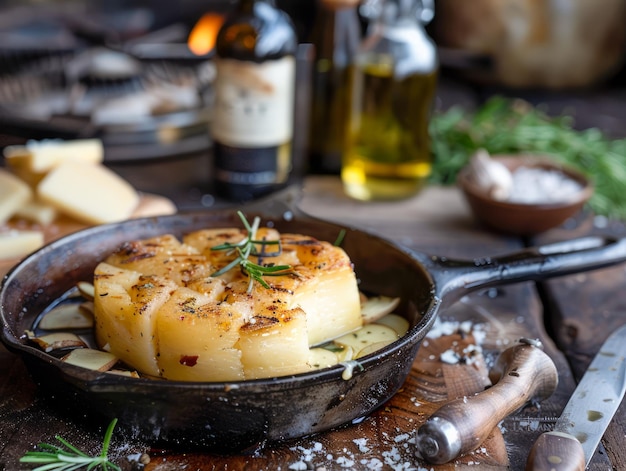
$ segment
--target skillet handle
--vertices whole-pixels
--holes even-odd
[[[439,285],[439,294],[453,300],[461,297],[468,292],[481,288],[515,282],[534,280],[539,280],[607,267],[626,261],[626,238],[619,238],[600,236],[589,236],[530,248],[498,257],[478,258],[468,261],[453,260],[442,257],[431,257],[429,262],[433,265],[433,275]]]

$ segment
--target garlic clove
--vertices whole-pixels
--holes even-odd
[[[489,153],[483,149],[479,149],[471,158],[469,164],[471,176],[477,185],[487,192],[491,198],[502,201],[508,199],[513,185],[513,179],[512,174],[506,166],[500,162],[491,159]]]

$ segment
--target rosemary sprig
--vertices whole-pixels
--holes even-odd
[[[342,228],[337,238],[333,244],[336,248],[337,247],[341,246],[346,235],[346,230]]]
[[[58,446],[46,443],[41,443],[37,445],[42,451],[28,451],[19,461],[23,463],[39,464],[33,471],[74,471],[85,467],[88,471],[100,468],[104,471],[121,471],[120,467],[108,460],[108,452],[113,431],[117,423],[117,419],[113,419],[110,423],[106,431],[103,442],[101,453],[94,457],[88,455],[76,447],[60,436],[54,436],[63,446]]]
[[[263,257],[273,257],[278,256],[282,253],[282,249],[280,241],[256,240],[256,234],[258,230],[260,222],[260,218],[256,216],[251,226],[245,216],[240,210],[237,213],[247,231],[247,236],[238,243],[225,243],[212,247],[212,250],[227,250],[228,254],[235,253],[238,255],[230,263],[211,275],[215,277],[219,276],[240,265],[240,267],[243,273],[250,277],[250,281],[248,289],[249,294],[252,290],[255,280],[265,288],[270,288],[269,284],[262,278],[265,276],[279,276],[293,273],[291,265],[260,264]],[[257,256],[259,263],[252,262],[249,258],[251,256]],[[270,246],[277,246],[276,250],[272,252],[265,250]],[[260,245],[260,250],[256,247]]]

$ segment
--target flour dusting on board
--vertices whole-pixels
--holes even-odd
[[[289,471],[330,471],[344,469],[356,469],[368,471],[381,471],[385,470],[400,471],[435,471],[432,466],[418,463],[415,454],[416,447],[415,434],[402,430],[396,429],[394,434],[383,432],[382,437],[375,446],[370,446],[367,438],[359,438],[355,439],[338,453],[336,451],[332,453],[319,441],[311,442],[310,446],[297,446],[289,449],[299,455],[299,459],[288,466]],[[468,465],[478,465],[480,461],[479,456],[488,454],[485,448],[479,448],[468,454],[476,457],[478,461],[469,461]]]
[[[431,330],[427,333],[426,338],[433,339],[454,334],[458,334],[464,337],[472,335],[475,341],[475,344],[466,345],[461,350],[455,342],[452,347],[443,352],[438,359],[444,363],[451,364],[471,364],[482,356],[482,345],[486,336],[486,326],[483,324],[478,324],[471,321],[444,321],[437,319]]]
[[[293,463],[287,468],[292,471],[328,471],[340,469],[358,469],[376,471],[388,470],[399,471],[432,471],[433,467],[423,467],[415,462],[415,442],[413,434],[398,430],[396,435],[391,435],[387,433],[382,433],[383,439],[383,447],[378,442],[375,457],[373,454],[374,450],[366,438],[353,439],[349,446],[344,447],[340,453],[329,453],[321,442],[313,442],[310,447],[298,446],[289,449],[298,453],[300,457],[299,461]]]

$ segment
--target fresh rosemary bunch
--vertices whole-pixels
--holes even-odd
[[[626,220],[626,139],[610,139],[596,128],[580,131],[573,128],[573,118],[569,116],[551,117],[538,108],[522,100],[512,100],[501,97],[493,97],[473,113],[454,108],[434,115],[430,124],[434,165],[430,181],[434,184],[453,184],[461,168],[467,164],[471,156],[479,149],[484,148],[491,154],[513,154],[526,153],[542,155],[579,170],[591,179],[595,188],[594,194],[589,202],[589,208],[597,214]]]
[[[92,470],[101,469],[104,471],[121,471],[120,467],[108,460],[108,452],[113,431],[117,423],[117,419],[113,419],[110,423],[107,429],[104,437],[102,449],[100,454],[94,457],[88,455],[58,435],[55,437],[63,446],[59,446],[46,443],[38,443],[38,448],[42,451],[28,451],[19,461],[23,463],[39,464],[33,471],[73,471],[86,467],[87,471]]]
[[[254,281],[258,282],[265,288],[271,288],[263,278],[265,276],[276,276],[289,274],[293,273],[291,265],[258,264],[253,262],[248,258],[251,256],[256,256],[260,262],[263,257],[272,257],[279,256],[282,252],[280,241],[256,240],[256,235],[260,222],[260,218],[255,217],[251,226],[245,216],[240,210],[237,213],[247,231],[247,236],[238,243],[226,243],[212,247],[212,250],[225,250],[229,253],[236,253],[237,255],[235,259],[225,266],[211,275],[215,277],[219,276],[240,265],[242,272],[250,277],[250,282],[248,288],[248,293],[252,292]],[[270,253],[265,249],[270,246],[274,246],[278,249]],[[261,246],[260,250],[256,247]]]

